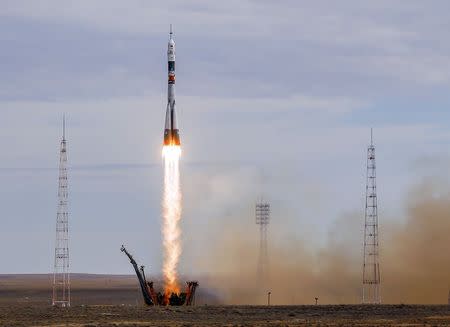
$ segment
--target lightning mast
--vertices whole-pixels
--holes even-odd
[[[375,147],[373,143],[373,134],[371,128],[371,141],[367,151],[367,172],[366,193],[365,216],[364,239],[364,245],[363,274],[362,297],[362,303],[367,304],[381,304],[380,289],[379,247],[378,219],[377,202],[376,178]]]
[[[60,146],[59,180],[58,187],[58,203],[56,225],[56,238],[55,249],[54,268],[53,283],[52,306],[70,307],[70,284],[69,261],[69,245],[68,222],[68,188],[67,165],[67,154],[65,134],[65,117],[63,117],[63,135]]]
[[[256,223],[260,228],[259,250],[258,265],[257,270],[259,282],[263,283],[267,282],[268,274],[268,257],[267,234],[267,227],[269,223],[270,217],[270,205],[268,202],[264,202],[261,198],[261,200],[257,201],[255,208],[255,217]]]

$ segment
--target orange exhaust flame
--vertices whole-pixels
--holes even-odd
[[[180,146],[171,145],[164,146],[162,151],[164,162],[164,188],[162,208],[163,210],[163,224],[162,229],[164,253],[163,274],[165,285],[165,295],[167,299],[173,293],[180,293],[180,288],[178,282],[177,267],[181,253],[181,245],[180,241],[181,231],[179,224],[181,217],[181,193],[180,182],[179,161],[181,154],[181,150]]]

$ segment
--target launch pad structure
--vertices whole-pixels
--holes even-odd
[[[130,260],[130,262],[132,265],[138,278],[139,283],[145,304],[149,306],[153,306],[157,305],[164,306],[170,305],[171,306],[181,306],[183,305],[188,306],[195,305],[195,293],[198,286],[199,285],[197,281],[190,281],[186,282],[186,290],[185,292],[166,294],[162,292],[156,292],[153,285],[153,281],[147,281],[145,275],[144,266],[139,267],[137,263],[131,255],[122,244],[121,251],[125,253]]]

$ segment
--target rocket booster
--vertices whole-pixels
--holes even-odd
[[[173,39],[172,25],[170,25],[170,30],[167,55],[168,57],[168,101],[165,120],[164,139],[163,143],[165,147],[166,146],[174,145],[179,146],[180,144],[180,139],[176,116],[175,105],[175,43]]]

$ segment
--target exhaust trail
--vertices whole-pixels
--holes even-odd
[[[165,294],[170,297],[171,293],[179,293],[180,289],[178,281],[177,267],[182,250],[180,237],[181,235],[180,223],[182,208],[181,202],[182,198],[180,183],[180,177],[179,162],[181,154],[181,150],[180,146],[174,146],[170,145],[163,148],[164,170],[164,188],[162,208],[163,210],[163,224],[162,229],[164,253],[163,274],[165,285]]]

